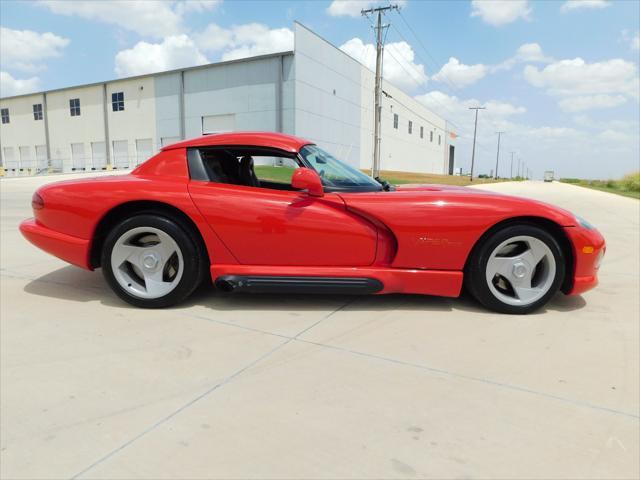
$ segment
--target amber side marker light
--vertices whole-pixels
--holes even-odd
[[[594,251],[594,247],[592,246],[585,246],[582,248],[582,252],[586,254],[592,254]]]
[[[44,201],[42,197],[37,193],[33,193],[31,204],[33,209],[36,210],[43,209],[44,207]]]

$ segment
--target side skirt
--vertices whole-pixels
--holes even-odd
[[[248,280],[252,290],[244,291],[267,291],[271,292],[284,291],[291,292],[297,285],[305,290],[298,293],[346,293],[367,294],[372,293],[381,294],[394,293],[417,294],[451,297],[459,297],[463,281],[463,273],[459,271],[452,271],[401,269],[381,267],[335,267],[236,265],[211,265],[211,278],[222,290],[233,290],[241,280],[245,288]],[[234,285],[229,284],[230,279]]]

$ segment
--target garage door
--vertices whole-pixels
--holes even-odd
[[[106,169],[106,146],[105,142],[91,142],[92,166],[92,170],[101,170]]]
[[[205,135],[217,133],[231,132],[235,130],[235,114],[227,114],[223,115],[202,116],[202,134]]]
[[[37,169],[40,171],[46,170],[48,167],[47,155],[46,150],[46,145],[38,145],[35,147],[36,155]]]
[[[139,165],[149,159],[153,154],[153,143],[152,139],[136,139],[136,165]]]
[[[181,141],[181,138],[177,136],[173,136],[175,137],[162,137],[161,140],[161,146],[163,147],[167,145],[170,145],[177,142]]]
[[[28,146],[19,146],[20,162],[20,169],[28,169],[33,167],[33,158],[31,152],[31,148]]]
[[[15,157],[14,147],[3,147],[3,165],[6,170],[14,172],[18,167]]]
[[[77,170],[84,170],[86,165],[86,161],[84,145],[83,143],[71,143],[72,163],[72,170],[76,171]]]
[[[120,141],[113,141],[113,154],[114,168],[118,168],[120,169],[125,168],[129,168],[128,148],[128,144],[127,140],[122,140]]]

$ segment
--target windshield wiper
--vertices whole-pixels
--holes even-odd
[[[375,179],[382,187],[383,191],[389,191],[394,190],[393,186],[390,183],[383,179],[379,177],[375,177]]]

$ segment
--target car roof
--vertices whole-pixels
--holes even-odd
[[[195,147],[220,146],[230,145],[237,146],[254,146],[259,147],[274,148],[292,153],[297,152],[305,145],[314,143],[298,137],[285,134],[273,132],[257,132],[239,132],[212,134],[194,138],[165,146],[160,150],[168,150]]]

